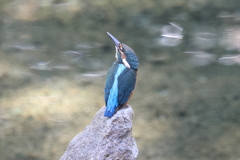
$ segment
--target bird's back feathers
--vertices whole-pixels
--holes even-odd
[[[105,87],[105,98],[106,110],[104,116],[108,117],[112,117],[112,115],[116,112],[117,108],[123,106],[128,100],[130,95],[134,89],[135,88],[136,78],[136,70],[127,68],[122,63],[114,62],[112,66],[109,70],[107,75]]]

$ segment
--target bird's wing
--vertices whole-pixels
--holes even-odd
[[[130,95],[134,89],[135,88],[136,78],[136,70],[132,69],[130,69],[126,68],[123,72],[118,78],[118,102],[120,106],[124,105],[128,100]]]
[[[110,69],[108,71],[106,78],[104,93],[105,103],[107,107],[108,96],[109,98],[110,91],[114,82],[114,77],[117,70],[118,64],[119,63],[114,62]]]

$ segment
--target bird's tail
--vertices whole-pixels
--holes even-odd
[[[113,116],[116,111],[116,109],[112,110],[109,110],[106,106],[106,112],[105,110],[104,116],[110,118]]]

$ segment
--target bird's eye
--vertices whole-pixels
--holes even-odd
[[[120,51],[124,52],[125,51],[121,44],[119,44],[119,47]]]

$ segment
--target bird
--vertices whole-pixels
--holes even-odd
[[[119,41],[112,35],[108,32],[107,33],[110,38],[111,38],[114,43],[116,50],[115,56],[116,60],[112,65],[108,71],[106,78],[106,80],[104,90],[104,96],[106,108],[104,115],[106,117],[110,118],[117,112],[119,108],[125,106],[128,102],[132,95],[136,85],[137,72],[139,64],[137,55],[136,54],[130,47],[123,43]]]

